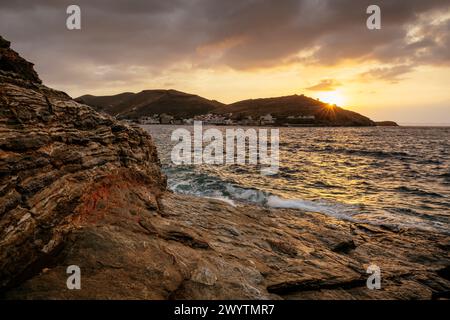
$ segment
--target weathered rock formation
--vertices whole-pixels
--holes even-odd
[[[284,209],[271,209],[253,206],[231,206],[216,200],[176,195],[165,190],[165,178],[161,173],[155,147],[150,136],[142,130],[118,122],[70,99],[66,94],[44,87],[33,75],[31,65],[15,58],[20,65],[0,72],[0,292],[4,299],[70,299],[74,298],[143,299],[368,299],[377,298],[400,299],[425,299],[447,297],[450,288],[449,265],[450,238],[446,235],[406,229],[396,230],[383,227],[341,221],[321,214]],[[368,264],[377,264],[381,269],[381,290],[369,290],[366,286]],[[81,268],[81,290],[68,290],[66,268],[75,264]],[[2,57],[17,57],[2,40]],[[1,61],[1,66],[11,64],[13,60]]]
[[[89,107],[78,104],[65,94],[43,86],[32,66],[9,47],[9,43],[0,39],[0,196],[0,287],[12,286],[17,280],[39,269],[42,262],[55,254],[64,244],[66,234],[74,228],[74,219],[88,196],[99,191],[93,190],[91,185],[111,176],[123,177],[123,181],[139,181],[148,185],[152,195],[148,201],[154,201],[154,195],[165,189],[165,179],[161,173],[156,150],[150,136],[143,131],[117,122],[110,117],[98,114]]]
[[[0,36],[0,76],[5,76],[9,78],[14,78],[18,77],[24,80],[41,84],[41,81],[38,75],[33,68],[33,64],[27,61],[18,55],[18,53],[10,49],[10,42],[6,40]]]

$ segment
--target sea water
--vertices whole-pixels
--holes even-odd
[[[381,225],[391,228],[414,228],[450,234],[450,127],[378,127],[354,128],[280,128],[279,149],[280,156],[278,174],[269,176],[261,175],[258,165],[192,165],[186,166],[174,165],[169,157],[174,143],[170,141],[171,134],[178,126],[151,125],[143,127],[151,133],[156,143],[164,171],[168,177],[168,187],[175,192],[219,199],[234,205],[249,203],[276,208],[290,208],[323,213],[340,219]],[[224,130],[230,127],[215,127]],[[183,126],[189,130],[193,127]]]

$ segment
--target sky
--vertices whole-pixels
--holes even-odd
[[[35,63],[35,68],[46,85],[66,92],[74,97],[86,94],[106,95],[150,89],[174,89],[229,103],[245,99],[302,94],[333,103],[363,114],[375,120],[393,120],[403,124],[450,124],[450,0],[444,0],[246,0],[234,1],[212,0],[160,0],[134,1],[20,0],[10,1],[0,0],[0,34],[12,43],[12,47],[28,60]],[[367,7],[375,3],[381,8],[381,30],[370,30],[366,27]],[[81,30],[68,30],[66,26],[67,6],[77,4],[81,10]]]

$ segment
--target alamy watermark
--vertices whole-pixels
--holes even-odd
[[[71,5],[67,7],[66,12],[69,15],[66,20],[66,26],[68,30],[80,30],[81,28],[81,10],[80,6],[76,5]]]
[[[381,10],[379,6],[377,5],[371,5],[367,7],[366,13],[371,15],[367,18],[366,25],[369,30],[380,30],[381,28]]]
[[[366,283],[367,288],[371,290],[378,289],[376,290],[381,289],[381,271],[380,267],[374,264],[372,264],[367,268],[366,273],[370,274],[370,275],[367,280]]]
[[[81,270],[79,266],[75,265],[71,265],[67,267],[66,272],[66,273],[71,275],[66,279],[66,285],[69,290],[80,290],[81,288]]]
[[[66,12],[68,16],[66,20],[66,26],[68,30],[81,30],[81,9],[79,5],[72,4],[67,7]],[[381,8],[377,5],[369,5],[366,10],[366,13],[371,15],[366,19],[366,25],[369,30],[381,30]]]
[[[270,136],[268,129],[264,128],[255,129],[251,128],[245,130],[240,128],[226,129],[225,132],[215,128],[211,128],[203,130],[202,121],[195,121],[193,127],[193,137],[191,132],[184,128],[179,128],[173,131],[171,136],[171,140],[177,142],[171,152],[171,161],[177,165],[203,164],[228,165],[234,164],[243,165],[247,164],[259,166],[261,174],[266,175],[273,175],[277,173],[279,169],[279,129],[270,129]]]

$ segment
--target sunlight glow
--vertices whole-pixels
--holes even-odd
[[[345,106],[346,99],[345,98],[339,91],[325,91],[318,94],[317,97],[319,99],[323,102],[333,105],[341,106]]]

